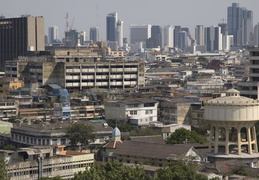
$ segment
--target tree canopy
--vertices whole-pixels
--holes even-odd
[[[117,161],[113,160],[107,163],[97,164],[90,168],[91,169],[86,169],[86,171],[75,174],[74,180],[117,180],[121,179],[126,180],[148,180],[151,178],[150,177],[146,175],[142,167],[140,166],[127,166]]]
[[[199,173],[197,173],[197,164],[190,163],[188,164],[187,162],[183,161],[178,161],[180,162],[175,162],[168,166],[169,167],[160,168],[156,171],[157,175],[157,176],[156,180],[205,180],[209,179],[204,175]]]
[[[206,143],[207,141],[207,140],[206,136],[199,134],[195,131],[190,131],[184,128],[178,128],[180,129],[176,129],[174,133],[173,133],[167,138],[166,142],[169,144],[180,144],[197,143]]]
[[[0,179],[3,180],[9,180],[10,178],[8,176],[6,168],[6,163],[5,158],[0,155]]]
[[[67,129],[67,133],[69,137],[71,145],[78,145],[76,144],[81,143],[82,146],[84,146],[88,145],[90,141],[95,139],[96,135],[94,132],[93,126],[89,123],[85,122],[80,122],[73,124],[68,127]]]

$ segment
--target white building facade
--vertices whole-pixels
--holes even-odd
[[[174,46],[174,29],[172,25],[168,25],[164,27],[163,32],[163,44],[164,46],[168,46],[169,48],[173,48]]]
[[[54,40],[58,39],[58,27],[56,26],[51,26],[53,27],[49,27],[48,31],[49,41],[50,44],[53,43]]]
[[[156,100],[150,99],[130,99],[132,100],[120,101],[114,101],[106,102],[105,105],[105,119],[123,120],[125,119],[129,121],[131,124],[139,126],[147,125],[151,122],[157,121],[157,113],[158,103]]]

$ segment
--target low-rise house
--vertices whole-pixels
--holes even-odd
[[[122,101],[109,101],[105,103],[105,118],[107,119],[120,120],[124,120],[124,119],[128,120],[131,124],[139,126],[148,125],[149,125],[150,122],[157,121],[157,115],[158,101],[157,101],[153,99],[148,99],[141,98],[137,99],[130,99]]]

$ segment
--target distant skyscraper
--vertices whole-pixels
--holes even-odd
[[[202,25],[197,25],[195,28],[195,35],[196,45],[200,46],[204,46],[204,26]]]
[[[232,6],[228,7],[227,12],[228,35],[233,35],[234,39],[234,45],[248,45],[252,38],[251,35],[252,35],[253,27],[253,13],[245,8],[240,8],[238,3],[233,3]]]
[[[117,21],[116,34],[116,40],[118,44],[119,49],[120,48],[123,47],[123,21],[119,20]]]
[[[48,32],[49,42],[50,44],[54,42],[54,40],[58,39],[58,27],[56,26],[51,26],[53,27],[49,27]]]
[[[243,45],[251,45],[251,44],[253,40],[253,12],[251,11],[249,11],[245,9],[243,12],[244,13],[243,16],[243,20],[241,32],[242,33],[241,38],[242,36],[241,43]]]
[[[80,45],[84,45],[87,38],[86,36],[86,32],[85,31],[81,31],[79,34],[79,41]]]
[[[97,27],[94,27],[90,28],[90,35],[89,36],[91,41],[95,42],[94,43],[99,41],[99,28]]]
[[[211,51],[217,51],[222,50],[222,39],[221,28],[216,26],[212,26],[210,27],[205,27],[205,36],[204,40],[206,48],[206,50],[210,52]]]
[[[130,25],[130,43],[132,44],[140,42],[147,42],[145,41],[151,37],[151,25]]]
[[[230,50],[230,46],[232,45],[230,41],[231,41],[231,40],[230,36],[232,36],[232,35],[228,35],[228,27],[226,23],[220,23],[217,25],[221,28],[222,40],[222,50]]]
[[[161,27],[156,25],[157,26],[152,26],[151,29],[151,37],[145,42],[147,42],[146,44],[147,48],[154,48],[161,47],[162,45],[162,32]]]
[[[182,49],[183,50],[187,50],[188,48],[188,35],[186,31],[180,31],[178,35],[178,48]]]
[[[46,35],[44,35],[44,39],[45,45],[46,45],[50,44],[48,42],[48,36]]]
[[[172,25],[168,25],[164,27],[163,32],[163,44],[164,46],[168,46],[170,48],[174,47],[174,29]]]
[[[28,51],[45,51],[44,32],[44,17],[39,17],[23,16],[25,17],[13,18],[0,18],[0,70],[3,70],[6,60],[11,60],[20,56],[26,56]]]
[[[258,47],[259,47],[259,23],[257,23],[254,28],[254,45]]]
[[[181,26],[175,26],[174,29],[174,47],[179,47],[179,34],[181,31]]]
[[[66,45],[72,47],[74,47],[80,44],[79,34],[80,34],[77,30],[73,29],[70,30],[65,32],[66,41]]]
[[[107,15],[106,20],[106,40],[109,41],[116,41],[116,36],[115,38],[117,23],[118,15],[115,11],[114,13],[111,13]]]

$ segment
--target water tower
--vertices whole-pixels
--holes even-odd
[[[213,99],[205,102],[204,111],[204,119],[208,121],[211,126],[211,129],[209,141],[209,152],[205,153],[206,156],[208,156],[209,161],[212,162],[223,160],[237,159],[250,166],[251,167],[259,167],[259,162],[258,164],[259,157],[256,134],[255,124],[259,119],[259,101],[245,97],[240,96],[239,91],[231,89],[226,92],[226,96]]]

